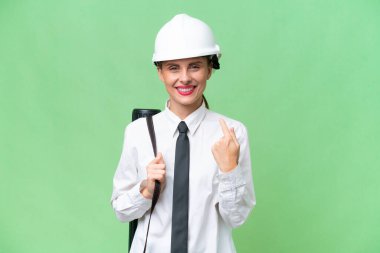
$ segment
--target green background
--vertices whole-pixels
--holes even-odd
[[[163,108],[167,95],[151,63],[154,40],[158,29],[175,14],[184,12],[199,18],[210,24],[222,49],[221,70],[216,72],[209,82],[206,94],[212,109],[244,122],[249,130],[257,205],[247,222],[233,233],[238,252],[282,253],[313,252],[380,252],[380,130],[380,70],[380,2],[376,0],[335,0],[187,1],[15,0],[0,0],[0,253],[127,252],[128,225],[117,222],[109,202],[112,189],[112,180],[121,151],[124,127],[130,122],[132,108]]]

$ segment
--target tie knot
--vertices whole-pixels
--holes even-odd
[[[181,121],[178,126],[178,130],[180,133],[184,133],[186,134],[188,130],[188,128],[185,122],[183,121]]]

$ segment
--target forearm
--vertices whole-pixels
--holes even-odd
[[[151,199],[146,198],[140,193],[141,187],[139,182],[134,187],[127,191],[120,191],[114,188],[114,192],[112,200],[111,199],[112,206],[118,219],[123,222],[125,222],[140,218],[148,211],[151,206]]]
[[[232,228],[239,226],[244,223],[255,204],[255,197],[254,197],[252,181],[245,178],[242,169],[239,165],[231,172],[225,173],[220,172],[219,177],[220,181],[219,182],[218,196],[219,198],[219,212],[223,220]]]

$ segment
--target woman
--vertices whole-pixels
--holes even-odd
[[[152,148],[145,119],[136,120],[126,127],[123,150],[114,179],[114,188],[112,198],[112,205],[118,218],[122,221],[138,220],[138,226],[130,252],[143,252],[155,180],[161,183],[161,194],[152,215],[147,252],[219,252],[236,252],[232,239],[231,230],[244,222],[255,204],[247,130],[242,123],[208,110],[207,102],[203,95],[207,81],[212,76],[213,69],[219,69],[220,50],[209,27],[201,21],[184,14],[179,14],[162,27],[156,38],[153,60],[157,68],[159,78],[164,84],[169,96],[165,110],[153,117],[154,126],[156,135],[158,155],[152,160]]]

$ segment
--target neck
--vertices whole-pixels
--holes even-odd
[[[202,105],[203,101],[203,97],[202,99],[196,103],[189,105],[187,105],[179,104],[172,100],[169,100],[168,108],[182,120],[183,120],[193,112],[199,108]]]

